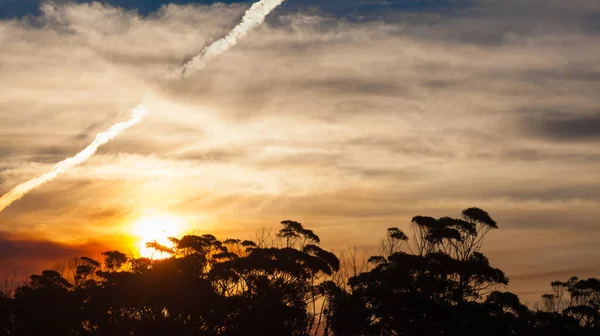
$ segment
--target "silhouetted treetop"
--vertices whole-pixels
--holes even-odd
[[[406,241],[408,240],[408,238],[405,233],[398,228],[397,227],[387,228],[388,235],[392,238],[397,240]]]
[[[489,230],[499,227],[488,213],[478,208],[463,209],[461,218],[414,216],[408,235],[395,226],[382,232],[380,255],[369,257],[367,267],[357,267],[356,261],[346,255],[342,258],[319,246],[320,239],[314,232],[293,221],[282,221],[283,228],[276,234],[257,235],[257,242],[231,238],[222,241],[210,234],[172,237],[173,249],[152,241],[148,246],[159,252],[169,252],[167,259],[129,258],[120,251],[104,251],[104,263],[85,257],[72,261],[70,269],[47,270],[30,277],[29,283],[7,294],[0,292],[0,335],[132,335],[136,336],[167,335],[238,336],[254,335],[277,336],[481,336],[585,336],[600,335],[600,279],[572,279],[551,282],[552,293],[543,295],[541,310],[531,310],[521,303],[516,294],[496,290],[510,281],[503,271],[494,267],[480,249]]]
[[[111,271],[117,270],[117,269],[121,268],[123,264],[125,264],[128,260],[127,256],[123,253],[118,251],[108,251],[101,254],[105,256],[105,266]]]
[[[498,228],[497,223],[491,218],[487,212],[481,209],[477,208],[469,208],[462,211],[462,213],[466,219],[476,223],[480,223],[488,226],[492,228]]]
[[[30,285],[32,288],[47,287],[59,287],[68,288],[73,286],[57,272],[53,270],[46,270],[42,272],[42,275],[33,275],[29,278],[31,279]]]
[[[297,241],[302,240],[301,245],[312,244],[320,244],[320,238],[311,230],[303,228],[301,223],[289,220],[280,222],[285,227],[279,231],[278,236],[284,238],[286,241],[286,246],[290,247]]]

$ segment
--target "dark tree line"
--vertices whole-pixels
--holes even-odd
[[[334,254],[319,247],[320,239],[314,232],[293,221],[282,221],[282,228],[274,237],[264,233],[254,241],[231,239],[221,241],[212,235],[189,235],[180,239],[172,238],[174,249],[154,243],[148,245],[156,250],[171,253],[171,258],[160,260],[130,258],[118,251],[105,251],[103,263],[84,256],[72,264],[73,276],[52,269],[31,276],[29,283],[9,293],[0,293],[0,335],[330,335],[343,336],[378,335],[600,335],[600,280],[572,278],[565,282],[552,282],[552,293],[543,295],[540,309],[532,310],[522,304],[515,294],[496,290],[510,281],[501,270],[493,267],[481,251],[486,235],[498,225],[483,209],[471,208],[463,211],[460,218],[414,216],[409,236],[397,228],[390,228],[382,242],[381,255],[370,257],[368,267],[345,276],[350,265]]]

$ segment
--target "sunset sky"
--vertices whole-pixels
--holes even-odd
[[[534,303],[553,280],[600,275],[600,1],[594,0],[360,0],[288,0],[268,16],[268,21],[192,77],[174,82],[162,79],[165,73],[179,66],[236,25],[250,3],[231,1],[223,3],[126,0],[97,3],[57,1],[53,4],[27,0],[0,0],[0,194],[51,169],[54,164],[77,153],[111,125],[127,119],[130,111],[148,91],[148,118],[99,150],[91,160],[29,194],[0,213],[0,270],[19,265],[43,268],[73,256],[115,249],[127,252],[136,250],[136,227],[149,218],[168,218],[178,225],[177,233],[212,233],[222,238],[253,238],[256,231],[288,219],[297,220],[320,235],[324,248],[339,249],[354,245],[370,253],[391,225],[407,231],[413,215],[458,216],[461,210],[475,205],[489,212],[501,228],[490,234],[483,252],[512,279],[508,289],[522,296],[524,302]]]

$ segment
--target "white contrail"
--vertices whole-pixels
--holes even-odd
[[[57,164],[48,172],[40,176],[23,183],[19,185],[0,198],[0,212],[13,203],[21,198],[30,191],[49,181],[54,179],[67,170],[83,163],[89,159],[98,149],[101,146],[118,136],[128,128],[140,122],[149,111],[140,105],[132,110],[131,118],[124,122],[119,122],[106,131],[97,135],[93,142],[80,152],[74,156],[66,159]]]
[[[131,118],[124,122],[117,123],[105,132],[98,134],[92,143],[79,153],[56,164],[51,171],[21,184],[0,198],[0,212],[32,190],[54,179],[67,170],[85,162],[102,146],[119,135],[128,128],[142,121],[148,111],[142,103],[132,110]],[[285,0],[262,0],[250,6],[239,24],[223,38],[216,41],[207,47],[198,55],[181,67],[173,71],[168,77],[188,76],[205,67],[208,62],[237,44],[239,38],[243,37],[252,29],[262,24],[269,13]]]
[[[228,50],[237,44],[239,39],[245,36],[251,30],[261,25],[264,21],[267,15],[278,6],[284,2],[284,0],[262,0],[253,4],[245,13],[240,23],[224,37],[216,41],[210,45],[204,48],[202,52],[193,58],[187,63],[171,72],[168,76],[169,78],[186,77],[192,75],[193,73],[202,69],[213,59],[222,53]]]

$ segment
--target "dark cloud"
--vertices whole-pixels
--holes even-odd
[[[551,186],[531,188],[523,188],[502,192],[500,190],[492,192],[495,197],[507,198],[517,201],[530,201],[532,200],[548,202],[555,201],[565,201],[577,199],[592,201],[593,200],[600,201],[600,184],[580,184],[578,185],[556,186]],[[490,195],[485,195],[489,197]]]
[[[59,145],[42,146],[34,149],[32,155],[27,158],[32,162],[41,163],[55,163],[73,155],[81,149],[72,144],[63,144]]]
[[[429,80],[423,81],[419,84],[426,88],[439,90],[448,89],[456,86],[462,84],[462,82],[461,81],[453,80],[447,80],[437,79],[435,80]]]
[[[69,258],[80,254],[87,249],[82,246],[72,246],[44,240],[16,240],[9,236],[10,235],[0,233],[0,263],[4,262],[11,259],[22,259],[53,260],[57,260]]]
[[[389,96],[394,95],[398,96],[406,94],[406,90],[397,85],[398,84],[385,81],[378,81],[372,78],[366,79],[368,78],[362,79],[354,77],[349,77],[347,78],[332,78],[317,80],[319,79],[306,80],[299,83],[288,83],[293,88],[303,90],[319,91],[325,94],[344,94],[358,96],[362,96],[367,95],[372,96],[376,95]]]
[[[600,11],[595,11],[597,12],[588,13],[584,13],[581,17],[581,23],[584,28],[589,32],[600,32]]]
[[[400,22],[408,24],[404,32],[416,36],[437,40],[441,38],[447,42],[458,42],[489,47],[496,47],[509,44],[516,40],[548,34],[555,34],[568,33],[593,35],[599,32],[600,25],[598,19],[600,15],[600,4],[594,0],[575,0],[567,2],[559,0],[532,0],[528,1],[512,0],[489,1],[481,0],[459,1],[449,8],[453,10],[430,12],[428,17],[422,15],[416,16],[405,13],[398,13],[396,22]]]
[[[101,257],[100,252],[112,250],[106,245],[92,241],[70,245],[47,240],[31,238],[17,238],[9,234],[0,232],[0,276],[3,280],[8,279],[16,282],[9,284],[7,289],[26,283],[30,275],[41,271],[44,269],[50,269],[71,259],[85,256],[97,259]],[[0,291],[5,284],[1,283]]]
[[[343,166],[345,167],[340,167],[341,171],[346,172],[352,174],[356,174],[366,179],[377,179],[386,180],[395,179],[399,180],[412,179],[422,179],[428,177],[426,176],[432,174],[421,169],[403,169],[383,168],[379,169],[375,168],[351,167]]]
[[[524,79],[531,80],[537,84],[558,83],[556,82],[567,81],[578,82],[592,84],[600,84],[600,71],[592,68],[588,68],[580,66],[574,66],[560,67],[545,69],[524,70],[520,74]]]
[[[488,155],[487,158],[493,158],[508,159],[512,161],[547,161],[564,162],[568,161],[572,162],[593,163],[600,163],[600,153],[595,154],[587,153],[554,153],[548,150],[536,149],[513,149],[498,153],[500,155]],[[483,155],[481,158],[486,158]]]
[[[117,64],[131,66],[131,65],[140,66],[150,66],[157,65],[161,66],[165,64],[175,64],[182,65],[186,62],[183,60],[189,60],[191,56],[185,57],[169,55],[143,55],[145,56],[127,54],[112,52],[100,51],[99,53],[106,61],[111,62]],[[197,53],[193,53],[194,56]]]
[[[5,159],[3,158],[8,158],[12,156],[17,152],[13,146],[1,145],[0,146],[0,158]]]
[[[247,159],[252,150],[248,148],[219,147],[221,148],[210,148],[203,150],[192,150],[186,151],[173,155],[174,158],[182,160],[188,160],[202,162],[239,162]]]
[[[451,158],[456,156],[456,154],[451,152],[445,151],[441,148],[430,143],[426,139],[414,138],[406,138],[386,139],[379,137],[362,137],[353,139],[344,144],[345,146],[359,148],[369,152],[375,150],[382,150],[394,155],[400,155],[412,157],[445,158]]]
[[[104,116],[99,120],[91,122],[88,127],[73,137],[73,140],[78,141],[87,141],[93,138],[98,133],[103,131],[114,124],[115,114],[108,114]]]
[[[600,141],[600,110],[598,113],[583,115],[576,115],[548,113],[548,115],[540,114],[526,119],[525,123],[526,131],[535,136],[554,141],[567,142],[596,141]]]

